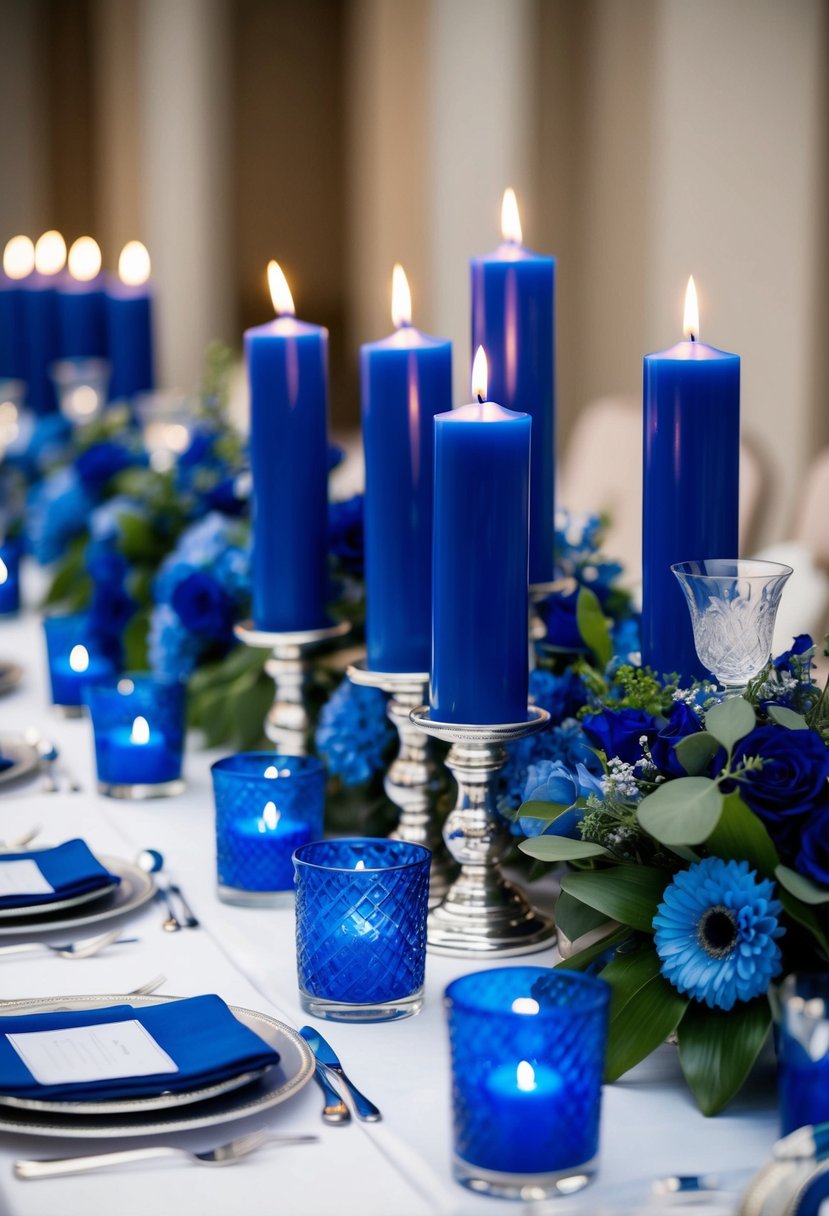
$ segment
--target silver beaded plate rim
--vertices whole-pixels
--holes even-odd
[[[102,855],[97,858],[109,871],[120,878],[121,882],[107,894],[77,910],[73,915],[50,914],[49,905],[44,906],[42,915],[29,913],[0,921],[0,937],[24,937],[28,940],[59,931],[64,934],[68,929],[82,928],[131,913],[144,905],[155,895],[156,888],[153,877],[134,864],[123,859]]]

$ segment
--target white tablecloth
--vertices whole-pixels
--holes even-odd
[[[463,1215],[528,1209],[471,1195],[452,1181],[448,1046],[441,997],[448,981],[484,965],[428,956],[424,1008],[417,1017],[379,1025],[320,1024],[358,1085],[383,1108],[384,1122],[331,1128],[320,1121],[321,1095],[312,1082],[295,1098],[257,1119],[191,1133],[177,1141],[188,1147],[208,1148],[254,1126],[320,1135],[319,1145],[266,1149],[230,1170],[206,1170],[174,1162],[148,1163],[83,1177],[27,1183],[12,1178],[11,1163],[21,1156],[55,1156],[116,1147],[119,1142],[56,1140],[0,1134],[0,1216],[165,1215],[223,1216],[277,1212],[313,1216],[416,1216],[431,1213]],[[81,834],[95,850],[130,857],[146,846],[163,851],[166,870],[181,883],[203,927],[171,934],[161,931],[162,908],[154,902],[126,923],[139,942],[112,948],[92,959],[72,962],[30,955],[0,960],[0,997],[127,991],[162,971],[168,979],[163,991],[181,996],[217,991],[226,1001],[266,1011],[297,1027],[308,1020],[297,1000],[292,908],[255,910],[225,906],[216,898],[212,792],[208,767],[218,754],[190,750],[186,759],[187,792],[179,797],[132,805],[95,794],[91,725],[85,720],[59,720],[48,710],[41,628],[33,614],[0,624],[0,656],[25,664],[25,682],[0,702],[0,731],[35,726],[56,742],[85,789],[81,794],[43,792],[40,781],[0,794],[0,839],[10,839],[35,824],[42,824],[41,840],[56,841]],[[752,1086],[725,1115],[704,1120],[681,1084],[675,1053],[667,1046],[621,1082],[604,1090],[600,1176],[582,1195],[532,1209],[563,1213],[644,1212],[650,1181],[665,1174],[752,1170],[762,1163],[776,1134],[775,1092],[768,1076]],[[555,961],[550,949],[527,960],[543,965]],[[730,1202],[708,1211],[732,1211]]]

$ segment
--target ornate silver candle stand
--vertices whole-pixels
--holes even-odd
[[[325,643],[343,637],[350,631],[351,625],[346,622],[314,630],[287,632],[273,632],[256,629],[250,620],[235,625],[234,633],[243,644],[256,648],[273,650],[265,665],[265,670],[274,680],[275,690],[274,701],[265,719],[264,732],[279,752],[287,755],[304,756],[308,754],[311,719],[307,701],[311,654]]]
[[[443,899],[456,872],[456,868],[446,852],[435,818],[435,800],[439,785],[437,766],[432,756],[429,737],[413,723],[410,716],[412,711],[422,705],[427,692],[429,673],[382,673],[369,670],[363,662],[349,666],[347,675],[354,684],[381,689],[390,695],[387,713],[398,734],[400,743],[399,751],[384,779],[384,788],[389,799],[400,811],[398,826],[389,836],[425,846],[432,851],[429,903],[432,907]]]
[[[488,725],[464,725],[434,721],[426,705],[411,712],[411,722],[426,734],[452,744],[445,764],[458,781],[457,803],[444,824],[443,835],[450,854],[460,865],[460,872],[441,903],[428,914],[427,945],[433,953],[458,957],[519,955],[544,949],[554,938],[554,921],[532,908],[524,895],[502,877],[499,864],[506,851],[509,832],[500,824],[495,808],[495,781],[508,756],[504,745],[545,728],[551,715],[539,707],[529,706],[526,722]]]

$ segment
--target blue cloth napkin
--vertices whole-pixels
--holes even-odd
[[[0,772],[4,771],[14,765],[15,761],[5,756],[0,752]]]
[[[280,1054],[236,1018],[218,995],[204,995],[145,1007],[115,1006],[95,1010],[0,1016],[0,1103],[3,1096],[64,1100],[98,1100],[152,1095],[167,1091],[176,1092],[233,1078],[241,1073],[278,1064]],[[108,1080],[47,1085],[38,1083],[11,1044],[6,1035],[128,1021],[136,1019],[178,1066],[178,1072]]]
[[[54,893],[9,895],[0,897],[0,908],[30,907],[36,905],[45,905],[121,882],[120,878],[107,870],[95,857],[82,839],[74,839],[52,848],[22,852],[0,854],[0,866],[16,861],[34,860],[44,876],[54,889]]]

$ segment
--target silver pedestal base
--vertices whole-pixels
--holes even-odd
[[[272,655],[265,664],[266,673],[274,680],[275,689],[274,700],[265,720],[263,732],[281,754],[304,756],[309,755],[311,720],[307,699],[307,689],[310,669],[309,654],[326,642],[345,636],[352,626],[347,622],[313,630],[286,632],[273,632],[256,629],[249,620],[235,625],[234,633],[243,644],[256,648],[271,649]]]
[[[554,921],[532,908],[524,895],[501,875],[500,862],[508,847],[508,832],[501,823],[495,809],[495,780],[507,757],[504,744],[543,729],[549,723],[549,714],[539,707],[529,706],[527,720],[519,723],[475,725],[434,722],[426,705],[411,712],[412,723],[425,733],[452,744],[445,763],[458,783],[457,801],[444,826],[443,833],[448,851],[461,868],[441,903],[430,911],[427,923],[427,947],[430,952],[455,957],[504,957],[535,952],[549,945],[555,936]]]
[[[428,673],[390,673],[371,671],[362,663],[349,665],[347,675],[354,684],[378,688],[391,695],[386,711],[398,734],[400,743],[399,750],[384,779],[385,792],[389,799],[399,810],[399,822],[391,837],[427,847],[432,853],[430,872],[429,906],[433,907],[443,900],[458,870],[446,852],[435,816],[435,800],[439,787],[438,768],[431,753],[430,738],[411,721],[410,713],[424,702],[429,679]]]

